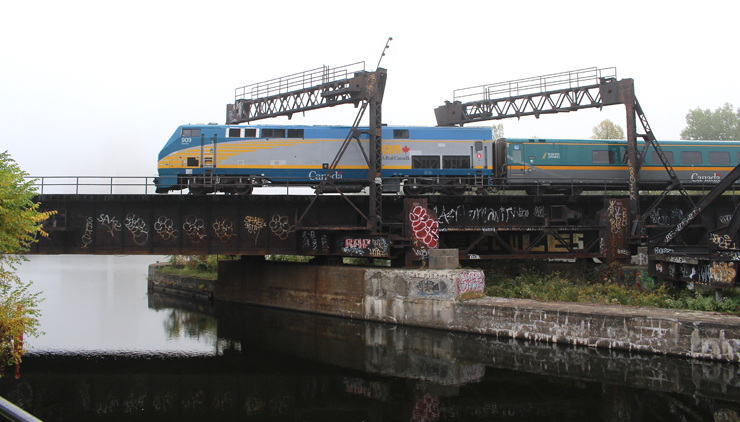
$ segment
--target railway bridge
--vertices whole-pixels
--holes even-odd
[[[32,245],[29,254],[151,254],[155,255],[206,254],[257,256],[277,254],[314,256],[331,263],[343,257],[390,259],[394,265],[410,267],[422,265],[430,249],[457,249],[461,261],[516,259],[556,259],[597,258],[606,262],[619,261],[627,262],[638,253],[636,244],[630,242],[628,222],[630,196],[597,194],[528,196],[519,191],[505,191],[492,194],[469,194],[458,196],[426,195],[417,196],[385,195],[382,204],[383,225],[379,231],[368,227],[360,209],[367,209],[368,195],[310,195],[306,194],[254,195],[173,195],[114,193],[83,194],[78,193],[58,194],[44,193],[36,197],[43,211],[56,210],[55,216],[44,224],[49,236]],[[713,231],[728,226],[736,207],[737,195],[722,195],[686,226],[673,244],[655,247],[648,251],[652,258],[664,259],[665,277],[702,282],[720,287],[734,286],[734,279],[710,277],[711,264],[718,259],[705,248],[693,246],[707,241]],[[667,196],[648,218],[646,228],[650,233],[665,233],[681,223],[693,211],[680,195]],[[725,251],[724,265],[736,266],[734,259]],[[692,252],[692,259],[677,259],[678,254]],[[640,198],[646,205],[655,199],[642,194]],[[640,259],[647,260],[644,252]]]
[[[575,190],[557,195],[546,195],[548,181],[538,181],[528,196],[522,191],[507,191],[505,182],[494,192],[481,186],[466,186],[456,195],[400,195],[383,193],[382,166],[382,103],[387,74],[379,63],[374,73],[364,70],[364,62],[336,68],[326,67],[237,88],[234,103],[227,105],[227,124],[236,124],[351,103],[360,109],[349,132],[315,191],[339,193],[319,195],[169,195],[115,194],[112,182],[108,194],[80,194],[78,179],[73,194],[51,194],[42,190],[38,198],[43,210],[57,210],[56,217],[45,224],[50,236],[33,245],[32,254],[213,254],[236,255],[296,254],[322,257],[327,260],[350,257],[390,259],[395,265],[420,266],[432,248],[457,249],[460,260],[599,258],[608,262],[630,260],[642,245],[650,274],[673,280],[704,283],[718,288],[735,286],[740,250],[736,245],[740,222],[734,183],[740,178],[740,164],[720,182],[706,188],[692,184],[691,193],[685,189],[657,140],[636,97],[632,79],[616,80],[616,68],[591,68],[456,90],[453,99],[435,110],[438,126],[451,126],[516,117],[567,112],[622,104],[626,110],[628,190],[615,192],[608,189],[577,196]],[[369,172],[362,184],[368,192],[364,195],[345,194],[333,184],[331,176],[349,145],[357,140]],[[653,150],[667,171],[665,190],[658,196],[640,190],[640,171],[646,155]],[[369,113],[368,152],[361,146],[359,126],[366,109]],[[216,186],[218,178],[204,178],[186,186],[190,193]],[[645,133],[637,133],[638,120]],[[240,186],[246,194],[253,186]]]

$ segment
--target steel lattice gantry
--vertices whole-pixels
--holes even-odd
[[[335,68],[324,67],[242,87],[236,89],[234,104],[227,105],[227,124],[236,124],[286,115],[291,118],[292,114],[344,104],[353,104],[360,109],[352,127],[340,149],[318,187],[316,192],[321,192],[327,184],[333,184],[333,180],[330,176],[335,169],[348,145],[355,139],[367,160],[368,168],[367,184],[370,188],[369,212],[367,216],[358,209],[356,211],[366,220],[366,229],[376,234],[381,230],[382,220],[382,186],[381,182],[382,158],[382,102],[387,76],[387,70],[379,67],[373,72],[364,71],[364,61]],[[369,107],[369,152],[365,152],[360,142],[360,132],[358,128],[364,113]],[[302,226],[302,219],[313,205],[312,200],[297,223],[298,228]],[[341,192],[338,188],[332,187],[337,191]]]
[[[589,108],[600,108],[604,106],[623,104],[626,110],[630,196],[630,237],[637,240],[645,235],[644,226],[645,218],[664,198],[670,191],[676,188],[683,194],[688,204],[693,205],[663,152],[654,135],[634,93],[634,83],[632,79],[616,80],[616,68],[584,69],[456,90],[452,102],[447,101],[434,112],[439,126],[463,125],[468,123],[509,118],[568,112]],[[655,149],[671,179],[670,183],[659,198],[648,206],[647,212],[640,214],[639,190],[640,170],[650,145]],[[638,152],[637,137],[645,141],[643,150]],[[638,118],[645,133],[637,134],[637,122]]]

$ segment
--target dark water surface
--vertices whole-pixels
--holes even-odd
[[[41,325],[47,335],[28,340],[34,351],[23,359],[18,380],[10,370],[0,381],[0,394],[45,421],[210,421],[233,420],[282,421],[580,421],[740,421],[740,367],[735,365],[496,339],[489,337],[351,320],[218,302],[211,304],[146,292],[147,265],[162,257],[70,257],[34,257],[18,271],[25,280],[34,279],[36,289],[44,291]]]

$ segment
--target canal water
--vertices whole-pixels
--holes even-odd
[[[17,379],[11,367],[0,380],[0,394],[45,421],[210,421],[233,420],[278,421],[555,421],[740,421],[740,369],[738,365],[543,344],[426,329],[358,321],[221,302],[207,303],[159,294],[147,295],[147,265],[164,257],[31,256],[18,272],[24,280],[34,280],[34,289],[43,291],[41,328],[46,334],[27,340],[33,350],[22,362]]]

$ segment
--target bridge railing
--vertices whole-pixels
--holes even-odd
[[[522,181],[511,183],[493,180],[490,184],[479,181],[466,185],[454,183],[456,178],[442,178],[416,177],[409,180],[416,180],[422,191],[427,193],[438,192],[443,194],[451,192],[482,193],[481,188],[491,188],[496,192],[524,191],[536,194],[578,194],[584,191],[600,192],[612,195],[625,194],[626,187],[623,179],[590,179],[586,181],[579,179],[549,179]],[[153,176],[44,176],[42,177],[25,177],[29,181],[33,181],[38,194],[81,195],[157,194]],[[271,184],[255,186],[254,195],[313,195],[312,185],[319,185],[320,179],[300,183],[284,178],[271,178]],[[686,187],[693,194],[705,194],[714,187],[715,183],[700,181]],[[340,183],[355,185],[366,183],[366,179],[342,179]],[[401,182],[405,177],[399,177],[393,184],[391,178],[386,180],[386,186],[401,186],[410,182]],[[170,191],[170,195],[190,195],[188,188],[177,191]],[[732,189],[726,194],[737,195],[737,186],[733,184]],[[232,186],[216,184],[219,188]],[[367,195],[366,189],[359,194]],[[452,189],[458,186],[462,189]]]
[[[41,177],[26,177],[26,180],[33,180],[39,194],[154,194],[156,189],[154,182],[155,177],[139,176],[45,176]]]

